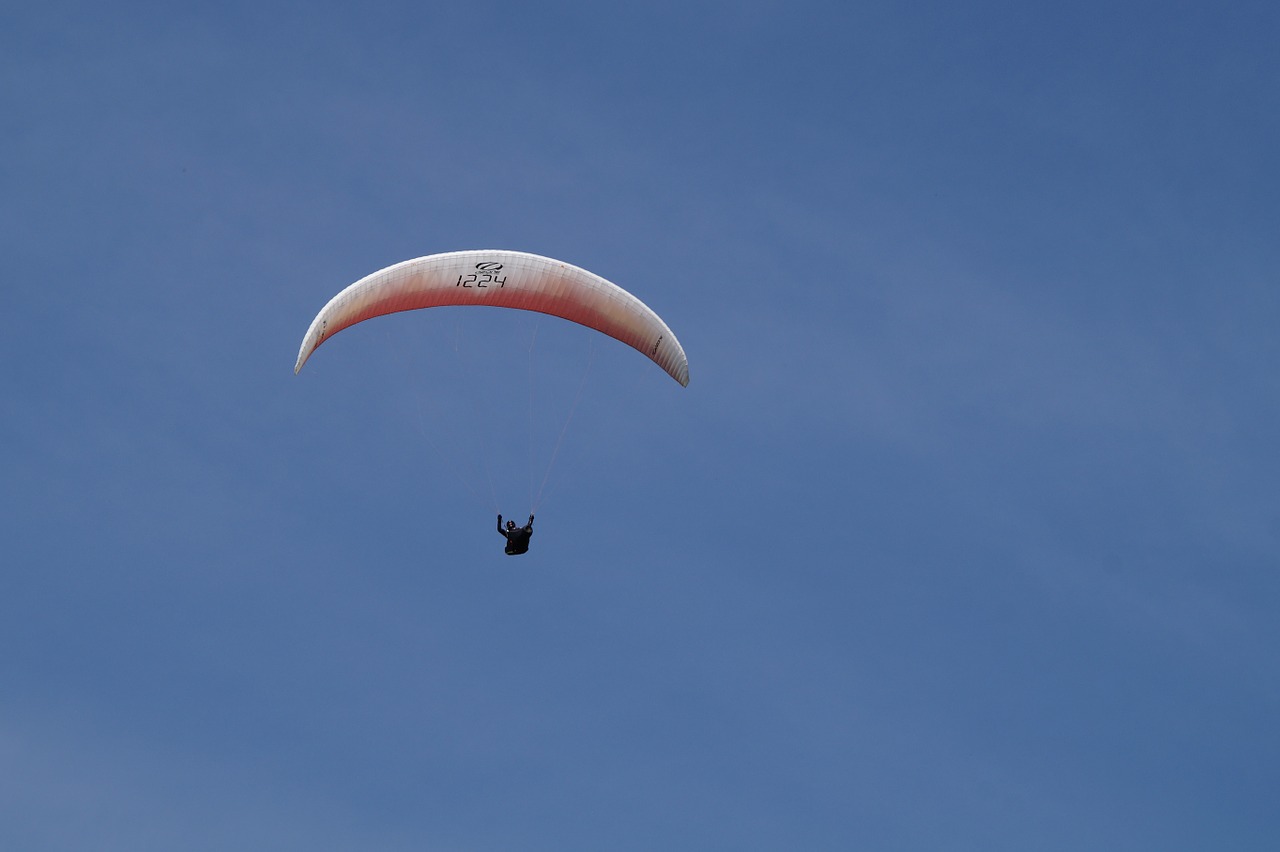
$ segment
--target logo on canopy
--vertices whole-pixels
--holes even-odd
[[[507,280],[506,276],[499,277],[497,273],[503,269],[504,265],[499,262],[481,262],[474,265],[477,272],[465,275],[459,275],[455,287],[483,289],[491,287],[503,288]]]

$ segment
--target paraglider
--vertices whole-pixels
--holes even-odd
[[[506,538],[505,554],[510,555],[519,555],[527,552],[533,531],[534,515],[530,515],[527,524],[521,528],[517,528],[515,522],[508,520],[504,529],[502,514],[497,515],[497,531]]]
[[[320,346],[341,331],[366,320],[398,312],[445,306],[485,306],[534,312],[559,317],[607,335],[641,352],[683,387],[689,383],[687,355],[669,326],[651,309],[628,291],[585,269],[540,255],[506,250],[470,250],[429,255],[389,266],[358,280],[334,296],[315,317],[304,336],[295,364],[296,375]],[[505,529],[499,514],[498,530],[507,540],[507,555],[527,553],[533,518],[532,512],[524,528],[509,520]]]

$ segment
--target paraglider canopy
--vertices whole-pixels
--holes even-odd
[[[606,279],[573,265],[535,254],[503,250],[472,250],[431,255],[395,264],[357,281],[335,296],[316,316],[304,337],[295,366],[296,375],[317,347],[338,332],[367,319],[391,313],[432,307],[477,305],[532,311],[557,316],[601,332],[640,351],[683,386],[689,385],[688,364],[684,350],[667,324],[639,299]]]

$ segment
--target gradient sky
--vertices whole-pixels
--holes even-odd
[[[0,848],[19,850],[1272,850],[1280,843],[1280,334],[1280,14],[1273,3],[505,2],[143,4],[51,2],[0,10],[0,541]],[[665,318],[688,350],[692,383],[683,390],[635,352],[562,323],[479,311],[394,316],[335,336],[295,378],[291,367],[310,318],[343,286],[391,262],[469,247],[527,250],[581,265],[631,290]],[[492,509],[520,518],[566,410],[572,414],[527,557],[504,557]],[[485,487],[460,468],[476,459],[495,463]]]

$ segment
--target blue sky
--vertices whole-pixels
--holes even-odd
[[[712,3],[220,4],[48,3],[0,11],[0,355],[0,466],[7,509],[0,520],[0,847],[37,850],[877,849],[882,850],[1273,849],[1280,834],[1279,538],[1280,318],[1280,15],[1267,3]],[[593,270],[637,294],[671,324],[689,354],[692,384],[683,390],[633,351],[552,320],[422,312],[355,327],[326,344],[296,378],[291,365],[311,317],[337,290],[390,262],[468,247],[543,253]],[[567,412],[573,412],[527,557],[504,558],[491,509],[519,517]],[[487,482],[459,470],[491,460]]]

